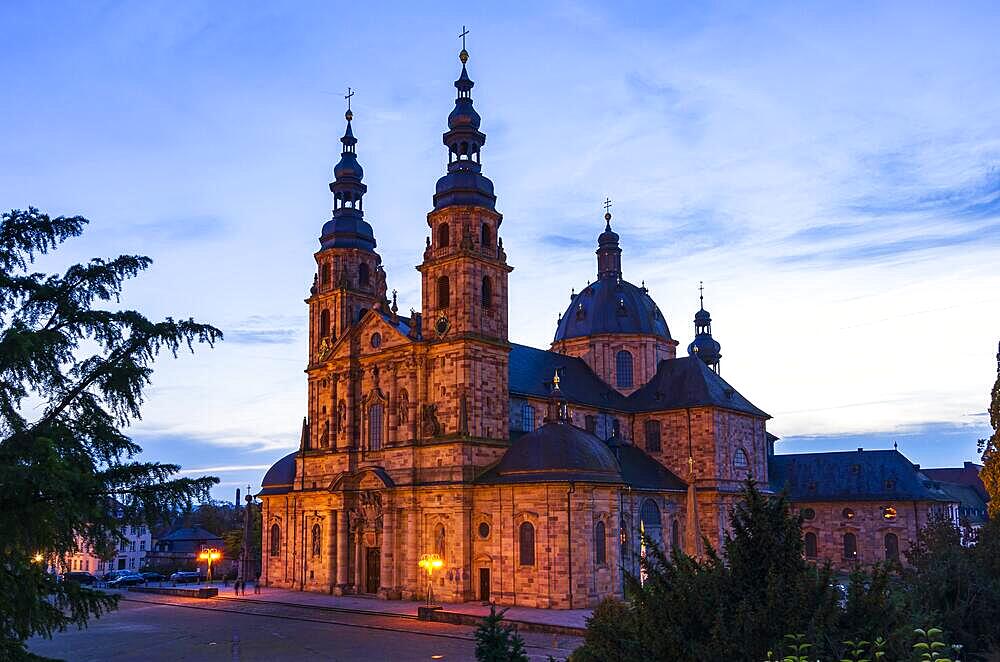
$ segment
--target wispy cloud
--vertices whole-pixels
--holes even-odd
[[[232,328],[224,328],[225,340],[230,343],[243,344],[289,344],[295,342],[304,330],[305,318],[284,316],[252,316],[232,325]]]
[[[230,465],[216,466],[200,468],[184,469],[179,472],[181,474],[211,474],[231,472],[254,471],[265,470],[269,468],[270,464],[255,464],[253,465]]]

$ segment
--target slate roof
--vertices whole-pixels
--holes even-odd
[[[270,495],[287,493],[291,488],[294,482],[296,471],[296,464],[295,459],[298,452],[292,452],[275,462],[266,473],[262,481],[262,489],[257,495]]]
[[[657,336],[666,340],[672,339],[667,323],[659,309],[646,290],[624,280],[613,276],[600,278],[587,286],[572,298],[569,306],[561,317],[554,337],[554,341],[599,334],[640,334]]]
[[[189,553],[199,551],[205,544],[219,547],[223,547],[223,539],[218,535],[198,526],[178,528],[159,538],[154,545],[155,551],[181,553]]]
[[[989,496],[980,477],[981,465],[971,462],[965,462],[963,467],[945,468],[935,468],[923,469],[924,473],[934,480],[965,485],[975,490],[983,500],[988,501]]]
[[[632,411],[652,411],[709,405],[767,418],[771,417],[751,403],[697,357],[688,357],[660,361],[652,379],[628,397],[627,404]]]
[[[968,521],[973,526],[983,525],[988,521],[987,512],[988,507],[987,503],[973,486],[958,483],[946,482],[939,482],[940,488],[955,501],[959,503],[960,509],[959,513],[961,518]]]
[[[614,436],[606,441],[614,454],[619,464],[624,482],[634,488],[670,491],[684,491],[688,488],[686,483],[664,466],[635,445]]]
[[[767,414],[752,404],[698,358],[686,357],[661,361],[653,378],[645,385],[626,398],[600,379],[582,359],[513,343],[509,360],[509,386],[511,395],[545,398],[549,396],[553,374],[558,369],[561,377],[560,387],[568,401],[572,403],[625,412],[659,411],[701,406],[713,406],[769,418]]]
[[[563,421],[551,421],[514,441],[498,463],[482,474],[476,482],[489,484],[580,481],[612,483],[623,483],[622,474],[617,460],[607,445],[597,437],[585,430]]]
[[[775,455],[768,458],[770,485],[775,490],[785,489],[792,501],[812,502],[827,501],[897,501],[901,500],[955,502],[936,482],[922,473],[904,456],[896,450],[853,451]]]

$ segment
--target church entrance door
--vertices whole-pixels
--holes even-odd
[[[479,589],[480,599],[484,602],[489,602],[491,598],[491,585],[490,568],[480,568],[479,573]]]
[[[367,548],[366,557],[365,589],[367,593],[377,593],[380,587],[380,548]]]

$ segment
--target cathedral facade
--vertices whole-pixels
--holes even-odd
[[[332,218],[322,227],[314,280],[309,297],[308,415],[303,422],[300,449],[278,461],[262,480],[263,524],[262,582],[266,585],[339,594],[372,594],[386,599],[424,598],[432,581],[434,597],[444,601],[492,600],[499,604],[551,608],[590,608],[607,596],[622,596],[624,572],[637,573],[645,534],[665,546],[698,554],[703,536],[717,547],[727,529],[728,512],[748,475],[768,485],[768,417],[719,376],[720,346],[711,335],[711,318],[702,305],[695,317],[695,338],[681,357],[663,314],[646,289],[625,280],[620,243],[608,213],[597,241],[597,269],[561,316],[549,350],[514,344],[508,339],[508,261],[492,182],[483,175],[481,155],[486,139],[473,103],[464,48],[455,104],[443,139],[448,155],[447,172],[437,181],[421,263],[421,311],[402,316],[388,288],[373,229],[364,216],[365,186],[349,112],[341,159],[334,169]],[[443,564],[430,578],[417,565],[423,554],[438,554]]]

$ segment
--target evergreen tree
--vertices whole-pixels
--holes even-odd
[[[52,218],[32,207],[26,211],[13,210],[0,216],[0,529],[3,533],[0,577],[0,659],[14,659],[25,654],[24,641],[35,634],[47,636],[72,624],[80,626],[116,605],[116,598],[70,582],[59,582],[45,567],[86,544],[105,552],[118,543],[123,525],[154,524],[164,513],[204,497],[217,478],[173,478],[178,466],[132,459],[142,450],[122,431],[137,418],[156,355],[221,339],[221,331],[190,319],[151,321],[135,310],[108,310],[108,303],[117,301],[124,282],[150,266],[149,258],[128,255],[70,266],[62,275],[32,272],[33,260],[81,233],[88,220],[78,216]],[[112,498],[123,504],[124,517],[119,521],[107,506]]]
[[[485,617],[475,632],[475,654],[478,662],[527,662],[528,658],[524,648],[524,641],[517,632],[513,625],[504,625],[502,621],[506,610],[497,613],[495,604],[491,604],[489,615]]]
[[[980,440],[979,445],[983,466],[980,475],[989,496],[988,510],[990,518],[1000,519],[1000,366],[998,366],[998,376],[992,390],[989,412],[990,422],[994,432],[990,438]],[[1000,361],[1000,353],[997,360]]]

